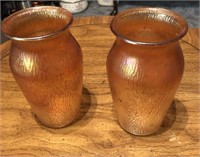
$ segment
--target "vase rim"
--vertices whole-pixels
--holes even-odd
[[[54,36],[60,33],[65,31],[72,23],[73,21],[73,17],[71,13],[67,10],[59,7],[53,6],[37,6],[35,7],[25,8],[25,9],[18,11],[12,14],[3,20],[2,26],[2,30],[4,33],[9,39],[21,41],[29,41],[42,40],[47,38],[50,37]],[[16,36],[11,34],[6,27],[7,23],[14,18],[18,18],[17,16],[21,15],[24,16],[23,14],[30,12],[40,12],[45,11],[49,12],[55,10],[63,14],[68,15],[66,16],[70,19],[66,20],[66,24],[62,27],[61,28],[50,33],[45,34],[45,35],[29,37],[24,37]]]
[[[119,38],[127,43],[135,45],[153,46],[160,45],[164,45],[173,42],[177,41],[186,35],[186,34],[188,30],[188,25],[186,21],[182,16],[171,10],[166,9],[162,8],[154,7],[140,7],[138,8],[134,8],[128,9],[124,11],[123,11],[115,16],[112,20],[110,26],[111,31],[114,33],[117,38]],[[116,27],[116,25],[118,21],[121,17],[126,16],[129,14],[134,13],[145,13],[145,12],[149,13],[162,14],[168,15],[175,18],[178,22],[182,23],[183,27],[179,33],[179,34],[172,38],[167,40],[153,42],[139,41],[127,38],[127,37],[119,32],[118,31]]]

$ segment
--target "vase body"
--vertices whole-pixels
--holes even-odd
[[[187,31],[187,24],[183,19],[167,10],[163,9],[141,8],[126,11],[116,16],[111,23],[111,29],[116,36],[116,40],[107,57],[107,74],[112,95],[114,107],[118,121],[121,127],[128,132],[137,135],[148,135],[154,133],[159,129],[175,95],[183,74],[184,68],[184,59],[182,51],[178,41]],[[168,22],[170,18],[178,21],[176,24]],[[169,18],[158,19],[161,15],[165,15]],[[174,35],[174,34],[181,35],[178,37]],[[180,28],[177,23],[180,22]]]
[[[25,97],[31,106],[33,112],[42,124],[48,127],[57,128],[63,127],[72,123],[76,120],[79,115],[81,102],[82,90],[82,82],[83,68],[81,48],[70,32],[68,28],[72,20],[72,15],[67,11],[61,8],[53,7],[37,7],[35,8],[25,9],[14,14],[4,21],[3,30],[12,40],[9,57],[10,68],[15,79]]]

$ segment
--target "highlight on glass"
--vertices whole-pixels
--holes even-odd
[[[116,35],[116,40],[107,57],[107,73],[113,100],[114,107],[119,124],[126,131],[135,135],[147,135],[152,134],[158,131],[169,108],[174,98],[182,77],[184,70],[184,59],[182,51],[178,41],[187,33],[188,27],[184,18],[172,11],[160,8],[137,8],[124,11],[115,16],[110,25],[112,32]]]
[[[24,9],[15,13],[8,17],[3,21],[2,28],[3,32],[12,40],[9,56],[9,62],[12,73],[21,90],[31,107],[32,112],[36,115],[37,119],[43,124],[48,127],[57,128],[63,127],[69,125],[77,120],[80,112],[81,98],[82,94],[83,66],[82,54],[80,46],[70,32],[69,28],[73,20],[72,14],[66,10],[62,8],[50,6],[43,6],[39,7],[36,7]]]

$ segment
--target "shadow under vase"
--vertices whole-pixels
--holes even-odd
[[[90,120],[93,118],[96,110],[97,105],[97,101],[95,95],[88,90],[88,89],[84,87],[82,93],[83,93],[82,96],[82,100],[80,114],[78,118],[76,123],[78,123],[78,125],[86,125],[89,121]]]
[[[171,104],[169,108],[161,126],[159,130],[153,134],[151,135],[156,135],[163,134],[163,133],[168,131],[169,130],[175,134],[177,135],[184,130],[187,124],[188,119],[188,115],[187,110],[183,103],[179,100],[178,99],[174,99]]]

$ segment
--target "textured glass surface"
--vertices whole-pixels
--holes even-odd
[[[80,47],[67,28],[71,24],[72,17],[70,13],[63,9],[54,7],[40,7],[36,8],[26,9],[12,15],[4,22],[3,26],[5,33],[9,34],[12,40],[9,59],[11,70],[15,79],[27,100],[31,106],[33,113],[35,113],[38,119],[46,126],[56,128],[68,125],[75,121],[79,114],[82,91],[82,76],[83,70],[82,55]]]
[[[169,11],[158,9],[142,8],[133,10],[126,11],[116,16],[112,21],[111,28],[117,36],[117,38],[107,58],[107,70],[108,78],[113,100],[114,106],[119,123],[124,130],[136,135],[148,135],[153,133],[158,130],[174,97],[182,77],[184,69],[184,60],[181,48],[178,41],[187,31],[187,25],[184,20]]]
[[[187,26],[186,21],[182,18],[178,18],[180,17],[176,14],[170,11],[162,9],[144,8],[146,9],[135,9],[134,11],[130,10],[120,14],[115,20],[113,20],[111,29],[112,29],[115,34],[120,37],[127,40],[128,42],[144,44],[149,44],[151,45],[158,44],[156,45],[166,43],[171,41],[175,41],[184,36],[187,30]]]
[[[42,36],[49,36],[57,33],[65,29],[72,21],[72,15],[67,11],[61,8],[51,7],[35,7],[31,9],[24,9],[16,13],[4,20],[4,22],[2,26],[3,31],[10,37],[15,38],[16,36],[19,40],[23,40],[23,38],[27,40],[29,38],[33,40],[38,40],[38,38],[42,38]]]

